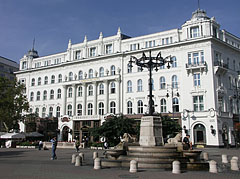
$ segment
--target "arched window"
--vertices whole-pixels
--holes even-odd
[[[172,68],[176,68],[177,66],[177,60],[175,56],[171,58],[173,62],[172,64]]]
[[[127,91],[128,93],[132,92],[132,81],[130,79],[127,83]]]
[[[31,86],[35,86],[35,78],[32,78],[31,85]]]
[[[93,78],[93,70],[91,69],[89,69],[89,78]]]
[[[82,86],[79,86],[78,89],[78,96],[81,97],[82,97],[83,94],[83,90]]]
[[[99,72],[99,77],[103,77],[104,75],[104,68],[102,67],[100,67]]]
[[[60,106],[57,106],[56,111],[56,117],[60,117]]]
[[[115,70],[115,66],[113,64],[111,67],[111,75],[115,75],[116,74]]]
[[[50,93],[50,99],[54,99],[54,90],[51,90]]]
[[[39,77],[38,80],[38,85],[41,85],[41,77]]]
[[[143,104],[142,100],[139,100],[137,103],[138,106],[137,107],[138,114],[143,114]]]
[[[163,77],[160,77],[160,89],[166,89],[166,84],[165,77],[161,76]]]
[[[165,99],[161,99],[160,102],[160,112],[165,113],[166,113],[167,110],[166,105],[166,100]]]
[[[67,109],[67,114],[70,116],[72,116],[72,105],[70,103],[67,107],[68,111]]]
[[[143,91],[142,88],[142,80],[140,78],[137,82],[137,91],[139,92]]]
[[[93,107],[92,103],[89,103],[88,106],[88,115],[93,115]]]
[[[45,118],[46,116],[46,108],[44,106],[42,109],[42,118]]]
[[[172,104],[173,102],[172,106],[173,104],[173,112],[179,112],[179,102],[178,98],[173,98]]]
[[[68,97],[71,98],[72,98],[72,88],[70,87],[68,91]]]
[[[176,75],[173,75],[172,78],[172,88],[178,88],[178,80]]]
[[[81,80],[83,79],[83,72],[81,71],[79,71],[78,75],[78,79]]]
[[[62,81],[62,75],[60,73],[58,76],[58,83],[61,83]]]
[[[127,71],[128,73],[132,73],[132,67],[129,63],[127,66]]]
[[[100,82],[99,89],[99,95],[105,94],[104,93],[104,85],[101,83]]]
[[[154,81],[155,80],[151,79],[152,86],[152,90],[156,90],[154,88]]]
[[[71,72],[69,72],[69,81],[72,81],[73,79],[73,73]]]
[[[55,76],[53,74],[51,77],[51,84],[54,84],[55,82]]]
[[[34,92],[31,92],[30,95],[30,101],[33,101],[34,99]]]
[[[57,94],[57,98],[60,99],[61,97],[61,89],[58,89]]]
[[[36,108],[35,111],[36,115],[39,116],[39,108]]]
[[[53,107],[49,107],[49,116],[50,118],[53,117]]]
[[[29,108],[29,112],[32,113],[33,111],[33,109],[31,108]]]
[[[40,91],[37,91],[37,95],[36,100],[39,101],[40,99]]]
[[[104,104],[105,103],[101,102],[99,104],[99,115],[104,115]]]
[[[45,85],[48,84],[48,77],[46,76],[45,75],[44,82]]]
[[[78,104],[77,107],[77,114],[78,116],[82,116],[82,104]]]
[[[127,103],[127,114],[132,114],[133,110],[132,109],[132,103],[133,102],[129,101]]]
[[[44,90],[43,95],[43,100],[47,100],[47,92],[48,91]]]
[[[93,87],[94,86],[90,85],[88,87],[88,94],[89,96],[93,96]]]
[[[114,101],[113,100],[110,104],[110,113],[115,114],[116,112],[116,105]]]
[[[112,82],[111,85],[111,92],[113,95],[116,91],[116,87],[114,82]]]

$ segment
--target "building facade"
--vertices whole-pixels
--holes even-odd
[[[69,41],[66,52],[42,57],[38,57],[37,52],[33,49],[20,60],[20,70],[16,73],[19,80],[26,85],[26,92],[30,105],[30,112],[36,112],[41,117],[58,117],[58,126],[60,131],[59,138],[65,141],[70,140],[76,136],[89,136],[88,129],[102,124],[105,115],[121,113],[130,116],[138,116],[147,112],[148,78],[148,71],[140,69],[136,66],[130,67],[129,62],[131,55],[140,58],[143,52],[148,56],[150,49],[153,57],[160,52],[163,57],[171,55],[173,60],[170,70],[163,65],[159,71],[153,71],[152,79],[155,111],[159,113],[168,114],[174,119],[178,119],[183,129],[183,136],[190,133],[193,144],[198,144],[212,146],[223,146],[225,138],[229,144],[235,145],[233,133],[233,118],[239,114],[238,101],[236,97],[239,81],[238,73],[240,66],[240,39],[226,31],[221,29],[215,18],[209,18],[203,10],[197,9],[192,15],[191,19],[187,21],[179,28],[137,37],[130,37],[121,33],[120,28],[115,36],[104,37],[101,32],[97,40],[88,41],[86,35],[83,43],[73,44]]]
[[[15,78],[14,72],[18,71],[19,69],[19,65],[15,62],[6,58],[0,56],[0,77],[4,77],[10,79],[10,80],[14,80]]]

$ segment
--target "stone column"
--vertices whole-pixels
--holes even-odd
[[[97,82],[93,82],[93,93],[94,97],[93,106],[93,115],[97,115]]]
[[[105,82],[104,80],[104,92],[105,96],[104,105],[104,111],[105,115],[107,113],[109,113],[109,83],[107,79]]]
[[[84,116],[85,114],[86,116],[86,104],[87,90],[87,84],[85,83],[82,84],[83,90],[83,104],[82,108],[83,112],[82,110]]]
[[[76,87],[78,87],[74,84],[72,85],[73,89],[73,116],[76,116]]]
[[[62,102],[63,100],[62,105],[62,115],[66,115],[66,104],[67,90],[67,86],[65,85],[63,85]]]
[[[116,96],[117,94],[116,101],[116,114],[120,113],[120,97],[121,97],[120,93],[121,95],[120,90],[120,79],[119,77],[116,81]]]

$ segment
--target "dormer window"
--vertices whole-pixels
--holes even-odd
[[[145,47],[148,48],[154,47],[155,45],[155,40],[151,40],[153,41],[148,41],[145,43]]]
[[[90,48],[90,57],[92,57],[96,56],[96,47],[92,47],[94,48]]]
[[[22,63],[22,69],[26,69],[27,67],[27,63],[28,62],[24,61]]]
[[[112,44],[108,44],[107,46],[106,44],[106,54],[111,54],[112,52]]]
[[[75,53],[75,59],[78,60],[81,58],[81,51],[79,50],[78,49]]]
[[[194,38],[199,37],[200,36],[199,31],[199,26],[194,26],[196,27],[191,27],[190,30],[191,35],[190,33],[191,36],[189,37]]]

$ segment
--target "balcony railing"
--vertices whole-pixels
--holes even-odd
[[[214,61],[214,66],[218,66],[228,69],[228,64],[226,64],[220,61]]]
[[[193,73],[193,71],[197,71],[201,72],[201,73],[205,71],[206,73],[207,71],[207,64],[204,60],[204,62],[191,63],[187,63],[186,65],[187,73],[190,74],[188,73]]]

